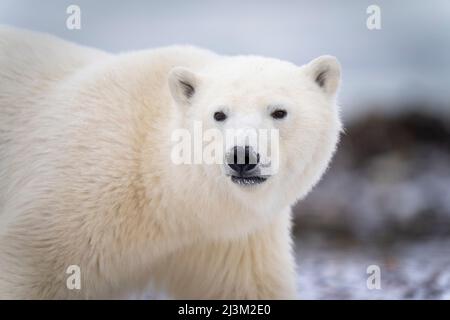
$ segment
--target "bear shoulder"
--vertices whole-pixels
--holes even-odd
[[[28,80],[36,84],[36,81],[56,81],[85,65],[103,59],[109,55],[108,53],[95,49],[75,44],[45,33],[30,31],[12,27],[0,25],[0,83],[2,88],[10,78],[18,85],[22,84],[26,85]]]

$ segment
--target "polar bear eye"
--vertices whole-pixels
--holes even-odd
[[[271,114],[271,116],[275,119],[282,119],[286,117],[287,115],[287,111],[279,109],[274,111]]]
[[[220,111],[214,113],[214,119],[217,121],[224,121],[227,117],[227,116],[224,112]]]

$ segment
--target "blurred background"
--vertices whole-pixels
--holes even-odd
[[[288,60],[300,65],[322,54],[336,55],[342,64],[343,76],[339,100],[346,129],[335,157],[327,173],[317,187],[295,209],[295,232],[299,274],[298,283],[301,299],[450,299],[450,2],[446,0],[416,1],[399,0],[309,1],[208,1],[204,0],[130,1],[0,0],[0,23],[47,32],[78,43],[114,52],[134,50],[176,44],[191,44],[208,48],[222,54],[256,54]],[[66,29],[67,6],[77,4],[81,10],[81,30]],[[365,12],[372,3],[381,8],[381,30],[369,30],[365,23],[370,15]],[[367,267],[378,265],[381,271],[381,289],[367,288]]]

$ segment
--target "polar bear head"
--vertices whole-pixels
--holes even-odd
[[[196,71],[181,67],[174,67],[169,74],[169,87],[179,117],[178,126],[188,129],[192,136],[201,137],[199,142],[190,144],[193,153],[200,154],[187,170],[192,170],[191,174],[185,176],[197,180],[192,188],[205,191],[209,198],[224,208],[231,202],[240,204],[264,215],[268,215],[291,205],[309,191],[324,172],[335,149],[341,128],[338,108],[335,101],[340,78],[340,66],[335,57],[322,56],[301,67],[284,61],[254,56],[222,57]],[[212,148],[213,141],[217,143],[221,148]]]

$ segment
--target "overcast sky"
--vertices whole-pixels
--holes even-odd
[[[48,32],[69,40],[115,52],[156,47],[174,44],[194,44],[225,54],[255,54],[275,57],[302,64],[322,54],[331,54],[337,56],[343,67],[343,82],[340,99],[345,114],[350,114],[377,104],[389,108],[398,103],[424,101],[450,109],[450,0],[415,1],[399,0],[367,1],[362,0],[348,1],[237,1],[178,0],[160,1],[108,1],[104,0],[76,1],[54,0],[0,0],[0,23]],[[67,30],[66,25],[66,9],[72,3],[81,7],[81,30]],[[367,6],[377,4],[381,9],[381,30],[368,30],[366,26]]]

